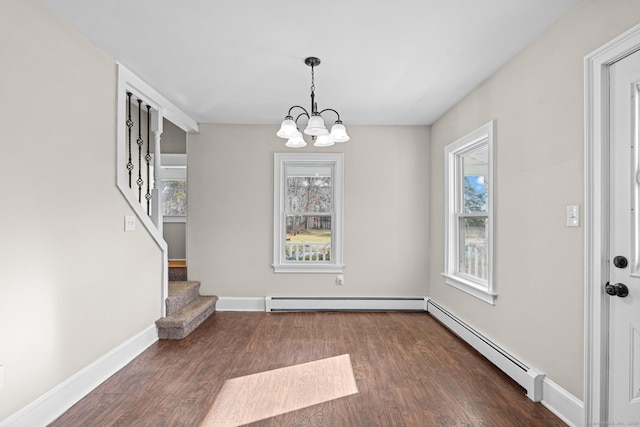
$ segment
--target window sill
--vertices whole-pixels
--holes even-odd
[[[446,283],[481,300],[495,306],[495,302],[497,295],[489,291],[486,287],[465,278],[458,276],[442,273],[445,279],[445,283]]]
[[[339,274],[343,272],[343,265],[328,264],[316,264],[309,263],[305,264],[274,264],[273,267],[275,273],[337,273]]]

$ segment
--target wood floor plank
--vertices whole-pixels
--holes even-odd
[[[216,312],[184,340],[156,343],[61,416],[50,426],[199,426],[209,412],[226,380],[346,354],[350,357],[358,393],[249,424],[262,427],[303,426],[559,426],[565,425],[541,404],[529,401],[521,387],[426,313],[376,313],[342,312],[288,313]]]

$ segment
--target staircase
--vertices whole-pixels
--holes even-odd
[[[186,260],[168,260],[168,275],[169,281],[187,281],[187,271]]]
[[[200,286],[200,281],[169,281],[169,295],[166,301],[166,316],[156,321],[156,326],[158,330],[158,335],[160,339],[183,339],[206,319],[215,311],[215,307],[218,297],[216,296],[201,296],[199,292]]]

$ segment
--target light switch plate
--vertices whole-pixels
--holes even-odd
[[[134,231],[136,226],[135,219],[135,215],[125,215],[124,224],[124,231]]]
[[[579,227],[580,225],[580,212],[579,205],[571,205],[567,206],[567,226],[570,227]]]
[[[0,391],[2,391],[4,387],[4,365],[0,364]]]

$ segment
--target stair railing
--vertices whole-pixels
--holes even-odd
[[[138,218],[153,238],[162,253],[162,285],[160,306],[162,317],[166,314],[165,301],[168,295],[168,255],[167,245],[163,237],[162,201],[160,195],[161,173],[161,139],[164,117],[186,132],[198,132],[198,123],[183,112],[167,99],[128,70],[122,65],[118,63],[117,106],[117,155],[116,170],[117,186]],[[153,158],[154,187],[150,192],[150,166]],[[146,128],[143,126],[142,110],[146,110]],[[139,105],[136,115],[132,114],[131,106]],[[151,133],[153,133],[153,157],[150,152],[151,140]],[[134,154],[134,141],[137,146],[137,158]],[[147,189],[143,199],[142,189],[146,185]],[[143,159],[146,164],[146,171],[143,167]],[[133,178],[136,174],[135,189]],[[146,142],[143,137],[146,131]],[[137,171],[134,161],[138,164]],[[137,114],[138,120],[133,120]]]

